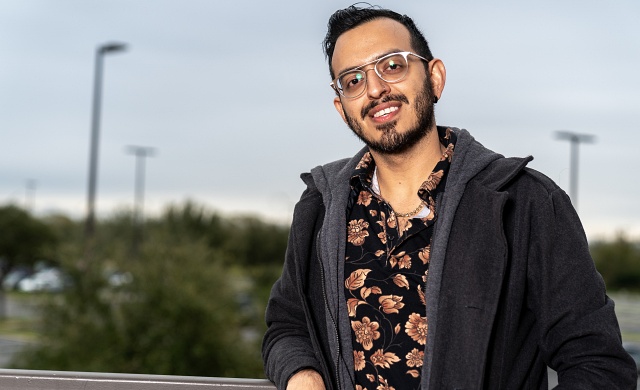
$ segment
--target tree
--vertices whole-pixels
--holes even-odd
[[[640,248],[637,243],[631,242],[623,233],[619,233],[613,241],[603,241],[597,242],[591,245],[591,253],[597,269],[603,277],[608,290],[618,290],[622,289],[640,291]]]
[[[0,206],[0,283],[7,273],[18,264],[33,266],[36,261],[48,256],[52,253],[57,240],[52,230],[45,224],[34,218],[27,212],[13,205]],[[5,318],[5,291],[0,287],[0,318]]]
[[[133,257],[130,247],[132,232],[130,214],[120,212],[99,222],[92,261],[82,262],[80,224],[71,227],[63,217],[47,220],[67,237],[58,247],[57,258],[71,279],[70,288],[62,293],[51,297],[43,308],[39,342],[35,343],[14,362],[14,367],[32,369],[239,377],[264,377],[260,354],[260,337],[265,327],[263,315],[269,290],[281,271],[288,232],[287,228],[247,217],[225,218],[189,201],[184,206],[172,206],[160,217],[146,220],[145,239],[138,254]],[[109,276],[114,273],[131,275],[127,283],[109,283]]]
[[[262,376],[262,369],[255,352],[250,351],[250,343],[243,338],[234,280],[223,266],[224,254],[211,250],[204,242],[175,243],[168,237],[157,236],[145,242],[138,260],[129,259],[125,251],[109,259],[120,269],[132,274],[131,282],[123,285],[110,285],[96,266],[74,275],[73,288],[48,303],[44,311],[40,342],[25,352],[16,362],[17,367],[36,369],[211,376]]]
[[[45,224],[39,220],[34,218],[24,210],[12,205],[0,207],[0,258],[4,259],[3,271],[6,272],[12,268],[17,264],[32,265],[37,261],[52,254],[56,243],[57,239],[53,231]]]

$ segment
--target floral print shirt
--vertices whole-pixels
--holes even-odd
[[[430,248],[433,226],[437,216],[435,205],[436,196],[444,190],[447,174],[453,153],[456,137],[448,128],[439,132],[440,141],[446,150],[432,172],[421,185],[418,194],[426,203],[425,209],[413,218],[398,218],[387,202],[378,195],[376,179],[374,178],[375,164],[370,153],[366,153],[357,166],[350,182],[352,195],[348,217],[344,288],[348,312],[351,322],[356,390],[389,390],[419,389],[427,334],[426,302],[424,293],[428,272]]]

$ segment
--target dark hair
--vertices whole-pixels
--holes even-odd
[[[336,42],[342,34],[367,22],[380,18],[388,18],[397,21],[406,27],[410,33],[412,49],[418,54],[431,61],[433,58],[426,39],[410,17],[402,15],[390,10],[371,5],[367,3],[358,3],[337,11],[330,17],[328,24],[328,30],[325,38],[323,42],[323,48],[328,61],[330,74],[332,79],[335,77],[332,67],[332,59]],[[367,7],[359,7],[358,4],[367,4]]]

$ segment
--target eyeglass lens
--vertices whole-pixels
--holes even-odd
[[[408,68],[407,60],[402,54],[393,54],[382,58],[375,63],[375,70],[377,74],[383,81],[390,82],[394,82],[400,80],[406,75]],[[345,97],[351,97],[356,96],[362,93],[366,84],[366,74],[364,70],[354,70],[344,74],[337,80],[342,92]]]

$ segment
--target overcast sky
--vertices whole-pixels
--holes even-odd
[[[128,52],[107,55],[105,64],[97,206],[100,217],[133,205],[135,158],[126,152],[127,144],[156,148],[156,153],[146,164],[146,211],[156,213],[169,204],[191,199],[224,213],[246,212],[286,222],[304,187],[298,175],[322,163],[353,155],[361,146],[334,111],[327,67],[321,47],[329,15],[352,2],[168,0],[1,0],[0,5],[0,202],[29,206],[28,181],[35,183],[33,207],[37,214],[61,212],[80,219],[86,211],[91,105],[95,47],[108,41],[128,43]],[[424,32],[436,57],[442,59],[447,69],[447,85],[435,111],[438,124],[466,128],[484,145],[507,156],[535,156],[530,166],[545,173],[569,192],[569,142],[554,139],[554,131],[564,129],[596,136],[596,144],[581,144],[578,208],[589,237],[610,236],[621,229],[640,237],[640,4],[637,0],[591,1],[418,1],[392,2],[384,0],[376,4],[410,15]]]

